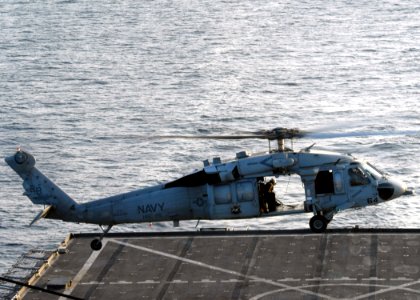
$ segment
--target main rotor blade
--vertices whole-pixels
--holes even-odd
[[[339,132],[307,132],[305,135],[306,138],[313,139],[330,139],[335,138],[356,137],[360,137],[383,136],[387,136],[410,135],[416,135],[420,134],[420,131],[408,130],[406,131],[365,131]]]
[[[270,130],[261,130],[253,132],[241,132],[240,134],[230,135],[173,135],[155,136],[161,138],[171,138],[194,139],[220,139],[227,140],[250,139],[266,139],[270,140],[287,139],[300,138],[304,136],[304,132],[300,131],[299,129],[293,128],[289,129],[289,128],[278,127]]]
[[[190,135],[167,135],[153,136],[153,138],[172,139],[205,139],[226,140],[230,140],[251,139],[266,139],[266,137],[265,136],[253,134],[254,135],[200,135],[196,136]]]
[[[351,137],[389,136],[408,135],[418,135],[420,132],[412,130],[402,131],[367,131],[369,130],[361,131],[337,132],[330,132],[325,127],[326,131],[316,129],[307,131],[294,128],[290,129],[279,127],[269,130],[245,131],[241,131],[237,134],[217,135],[176,135],[178,134],[170,135],[153,135],[144,138],[159,139],[202,139],[225,140],[257,139],[277,140],[284,139],[306,138],[311,139],[327,139]]]

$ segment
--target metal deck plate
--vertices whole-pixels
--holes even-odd
[[[314,234],[303,232],[270,232],[214,233],[210,234],[188,233],[141,235],[114,234],[104,240],[102,251],[92,252],[89,246],[92,236],[80,235],[70,240],[67,253],[60,256],[37,282],[38,286],[45,287],[49,279],[61,276],[72,279],[72,286],[61,292],[86,299],[345,299],[420,299],[420,231],[397,231],[331,232],[324,234]],[[30,291],[23,299],[61,299],[56,296]]]

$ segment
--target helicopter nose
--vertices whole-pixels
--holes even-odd
[[[379,196],[381,199],[386,201],[394,199],[406,194],[407,190],[407,188],[406,184],[399,180],[394,178],[388,178],[386,182],[379,183],[377,188]]]

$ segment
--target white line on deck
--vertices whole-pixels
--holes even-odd
[[[118,244],[133,248],[143,251],[181,261],[185,263],[196,265],[212,270],[221,272],[240,277],[245,279],[252,280],[256,280],[268,284],[280,287],[284,289],[290,290],[294,290],[304,294],[312,295],[318,297],[332,300],[336,298],[323,294],[313,292],[299,287],[295,287],[271,280],[251,275],[246,275],[239,272],[226,269],[208,264],[198,261],[190,259],[167,253],[161,251],[155,250],[141,246],[136,245],[114,239],[108,239],[108,241]]]
[[[76,275],[72,281],[72,284],[70,288],[63,293],[63,294],[68,295],[70,295],[76,287],[81,280],[89,270],[97,258],[105,247],[108,241],[107,240],[103,240],[103,247],[98,251],[92,251],[92,252],[89,258],[88,258],[83,266]],[[61,297],[57,300],[65,300],[68,298],[64,297]]]

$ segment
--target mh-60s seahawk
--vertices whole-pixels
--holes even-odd
[[[406,194],[411,194],[404,183],[382,172],[369,163],[357,159],[352,156],[330,152],[313,150],[311,146],[299,151],[294,151],[285,146],[285,140],[303,137],[306,133],[297,129],[277,128],[272,130],[254,132],[248,135],[230,136],[209,136],[205,138],[226,139],[259,138],[277,142],[277,149],[261,154],[252,155],[245,152],[239,152],[233,160],[225,162],[216,157],[211,163],[206,160],[202,169],[170,182],[85,203],[78,203],[65,193],[35,167],[35,158],[29,153],[19,148],[15,154],[6,158],[6,162],[23,180],[24,194],[35,204],[45,205],[45,209],[38,214],[30,225],[42,218],[60,219],[69,222],[99,224],[103,233],[91,242],[91,247],[94,251],[102,248],[101,240],[114,225],[125,223],[173,221],[175,226],[180,220],[203,220],[257,218],[300,213],[313,213],[308,226],[316,233],[324,232],[336,213],[349,208],[358,208],[391,200]],[[304,186],[305,198],[302,204],[293,207],[277,202],[273,188],[273,177],[293,174],[299,175]],[[196,138],[189,136],[174,136],[178,138]]]

